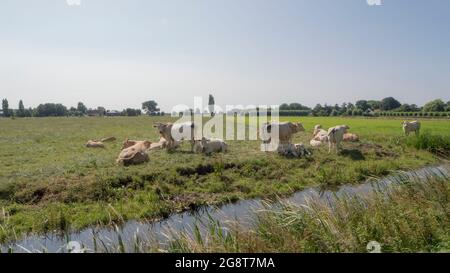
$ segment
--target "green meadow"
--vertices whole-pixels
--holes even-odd
[[[141,165],[125,167],[117,165],[115,161],[125,138],[156,141],[160,138],[152,123],[157,122],[175,121],[169,117],[116,117],[112,118],[44,118],[0,119],[0,241],[14,239],[31,232],[39,233],[56,230],[79,229],[90,225],[119,223],[131,219],[153,220],[168,216],[172,213],[209,204],[217,204],[255,197],[271,197],[287,195],[307,187],[316,186],[334,187],[339,185],[360,183],[373,176],[384,176],[395,170],[407,170],[438,163],[441,159],[427,147],[413,144],[415,136],[404,137],[401,127],[402,120],[387,119],[290,117],[281,119],[302,123],[307,131],[296,134],[294,142],[309,144],[314,125],[319,124],[326,128],[336,125],[345,124],[350,126],[350,132],[359,134],[361,141],[357,143],[344,143],[341,154],[328,154],[327,146],[311,149],[313,154],[310,158],[286,158],[277,154],[260,152],[260,141],[228,141],[229,153],[209,156],[190,153],[190,145],[184,144],[179,151],[170,152],[163,150],[150,152],[150,162]],[[431,120],[422,120],[422,133],[439,137],[446,153],[450,137],[450,120]],[[105,149],[87,149],[84,144],[90,139],[98,139],[111,136],[117,137],[117,142],[106,143]]]

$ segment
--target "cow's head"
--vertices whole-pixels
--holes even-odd
[[[305,131],[304,127],[303,127],[302,123],[291,123],[290,127],[293,129],[293,133],[295,133]]]
[[[157,129],[159,131],[160,135],[165,136],[165,132],[167,132],[168,127],[169,129],[170,124],[157,122],[158,123],[154,123],[153,127]]]
[[[194,147],[193,147],[195,152],[198,153],[202,153],[204,150],[204,139],[207,140],[204,137],[200,140],[194,140]]]
[[[136,141],[131,140],[130,141],[127,137],[122,144],[122,150],[123,150],[130,147],[135,145],[136,143]]]
[[[313,136],[317,136],[316,135],[319,131],[320,129],[321,131],[322,127],[321,125],[316,125],[314,128]]]

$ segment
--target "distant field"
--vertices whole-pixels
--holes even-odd
[[[114,164],[124,138],[158,140],[159,136],[152,126],[155,121],[171,121],[169,117],[119,117],[114,118],[72,118],[0,119],[0,206],[6,211],[0,218],[0,239],[11,239],[14,233],[33,232],[71,228],[78,228],[97,223],[106,224],[131,219],[153,219],[165,216],[175,211],[204,204],[218,203],[259,196],[285,195],[312,185],[324,185],[331,186],[347,183],[358,183],[370,176],[380,176],[399,169],[412,169],[438,162],[437,158],[430,153],[405,146],[401,128],[401,120],[387,119],[291,117],[281,119],[303,123],[307,131],[296,135],[295,142],[309,143],[314,125],[321,124],[326,127],[342,124],[350,125],[352,132],[359,134],[363,140],[359,143],[345,143],[342,155],[328,154],[326,148],[314,149],[311,159],[295,159],[259,152],[260,141],[228,141],[231,150],[226,154],[207,156],[190,153],[187,143],[180,151],[170,153],[163,151],[151,152],[149,163],[137,166],[121,167]],[[450,120],[422,120],[423,130],[439,135],[450,136]],[[115,136],[119,141],[107,143],[105,149],[95,150],[84,148],[88,139]]]

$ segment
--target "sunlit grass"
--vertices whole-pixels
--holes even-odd
[[[155,121],[174,121],[168,117],[140,117],[132,118],[120,117],[115,118],[76,118],[0,119],[0,207],[4,209],[7,218],[0,218],[0,239],[13,238],[27,232],[40,232],[63,228],[82,228],[92,224],[107,224],[134,219],[153,219],[166,216],[170,213],[205,204],[215,204],[253,197],[284,195],[315,185],[339,185],[345,183],[358,183],[371,176],[381,176],[398,169],[413,169],[438,162],[437,158],[427,151],[408,146],[402,133],[400,120],[341,118],[285,118],[281,120],[302,121],[307,131],[296,135],[294,142],[309,143],[314,124],[321,124],[325,127],[346,123],[351,127],[351,132],[361,135],[361,143],[344,143],[344,151],[341,155],[328,154],[326,148],[314,149],[312,158],[293,159],[260,152],[260,143],[256,141],[228,141],[230,148],[228,153],[209,156],[188,153],[189,145],[185,144],[179,152],[154,151],[150,155],[150,162],[139,166],[119,167],[114,162],[120,150],[122,138],[158,140],[159,136],[152,126]],[[423,128],[441,136],[450,136],[450,121],[438,120],[423,121]],[[84,147],[86,140],[114,136],[120,141],[105,144],[105,149],[91,150]],[[111,205],[117,213],[111,211]]]

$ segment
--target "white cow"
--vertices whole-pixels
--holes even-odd
[[[340,145],[343,140],[344,135],[350,127],[346,125],[341,125],[330,128],[328,131],[329,147],[329,152],[330,154],[333,146],[334,146],[336,150],[336,154],[339,150],[341,145]]]
[[[184,123],[175,123],[177,124],[169,123],[155,123],[153,128],[157,128],[159,132],[161,137],[167,140],[167,148],[172,149],[176,148],[179,143],[177,142],[188,139],[191,145],[191,151],[193,151],[195,142],[194,140],[195,134],[195,126],[193,122],[186,122]]]
[[[421,123],[417,121],[414,121],[410,122],[404,121],[402,124],[403,130],[406,135],[408,135],[412,132],[413,132],[417,135],[419,134],[421,127]]]
[[[323,144],[328,142],[328,133],[326,130],[322,129],[322,127],[321,125],[317,125],[314,127],[313,138],[310,142],[310,145],[314,147],[317,147],[322,145]]]
[[[228,145],[221,139],[207,139],[203,136],[202,140],[196,140],[194,146],[194,148],[195,152],[199,153],[201,152],[206,154],[210,154],[218,152],[224,152],[224,153],[228,151]]]
[[[305,130],[301,123],[283,122],[281,123],[273,122],[271,123],[267,123],[262,126],[260,133],[260,137],[264,143],[270,143],[272,140],[272,134],[278,130],[278,140],[274,141],[281,144],[287,144],[291,143],[294,134]]]
[[[310,156],[311,154],[310,152],[303,143],[296,144],[292,144],[290,143],[288,144],[282,144],[278,145],[278,153],[284,156],[290,156],[297,157]]]

